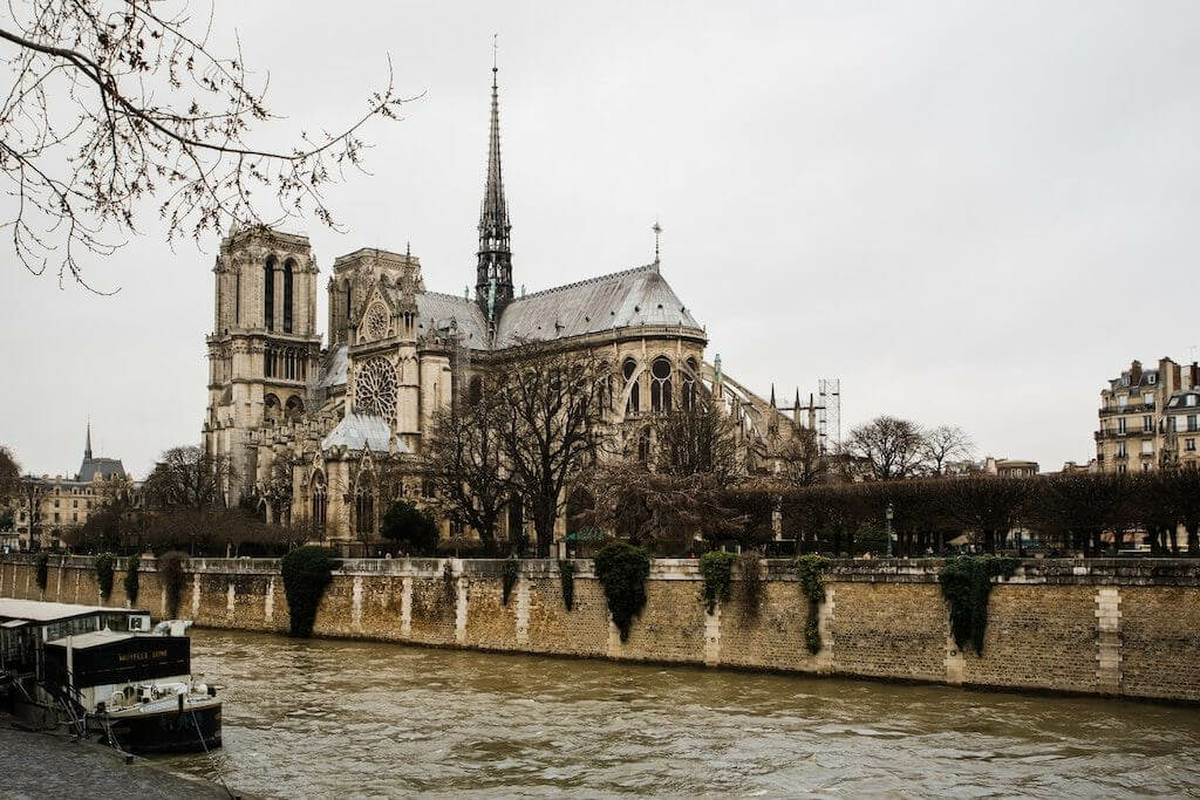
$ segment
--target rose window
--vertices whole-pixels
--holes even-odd
[[[395,371],[392,365],[383,357],[370,358],[358,371],[355,380],[355,404],[357,412],[377,415],[389,420],[394,417],[397,397],[397,383]]]
[[[369,309],[366,321],[366,330],[369,337],[374,340],[383,339],[386,335],[388,330],[389,316],[386,309],[381,304],[375,304]]]

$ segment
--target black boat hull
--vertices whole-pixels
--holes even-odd
[[[110,727],[117,747],[125,751],[139,754],[197,752],[221,747],[221,703],[215,702],[180,712],[176,709],[140,714],[117,714],[109,716],[106,728]]]

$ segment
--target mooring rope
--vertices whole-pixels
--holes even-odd
[[[224,780],[220,770],[207,746],[203,732],[196,718],[194,710],[189,710],[189,713],[197,730],[198,736],[215,774],[226,792],[232,800],[236,797],[229,788]]]

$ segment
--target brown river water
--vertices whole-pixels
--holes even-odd
[[[215,779],[218,772],[231,787],[267,797],[395,796],[408,794],[559,795],[590,797],[620,794],[778,796],[980,796],[1101,797],[1141,795],[1200,796],[1200,710],[1123,701],[975,692],[949,688],[417,648],[383,643],[291,639],[265,634],[193,630],[193,670],[224,687],[224,747],[210,759],[201,754],[164,759],[174,768]]]

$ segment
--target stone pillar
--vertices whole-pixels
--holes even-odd
[[[357,633],[362,633],[362,611],[363,583],[362,576],[355,576],[353,580],[352,601],[352,630]]]
[[[704,644],[704,665],[711,667],[720,666],[720,622],[722,611],[722,604],[718,601],[712,614],[706,614],[705,619]]]
[[[833,585],[827,583],[824,588],[824,600],[818,611],[818,629],[821,640],[821,649],[815,656],[817,669],[821,672],[831,672],[833,668],[834,646],[832,631],[832,626],[835,610],[835,589]]]
[[[1121,694],[1121,617],[1119,588],[1113,587],[1100,587],[1095,595],[1097,626],[1097,668],[1096,673],[1098,691],[1108,694]]]
[[[457,595],[456,599],[455,636],[455,642],[460,645],[465,644],[466,640],[466,630],[468,610],[468,582],[463,573],[461,559],[451,559],[452,569],[456,579]]]
[[[227,618],[231,620],[233,619],[235,613],[236,601],[236,591],[234,582],[230,580],[227,587],[226,606],[226,610]]]
[[[413,581],[412,575],[405,575],[402,580],[401,613],[401,636],[408,639],[411,635],[412,603]]]
[[[201,586],[200,588],[201,577],[199,572],[195,572],[193,575],[192,608],[192,619],[195,620],[199,615],[200,600]]]
[[[273,613],[275,581],[273,575],[269,580],[266,588],[266,592],[264,596],[264,620],[267,625],[273,624]]]
[[[528,645],[529,639],[530,595],[528,579],[523,574],[518,580],[516,588],[517,593],[516,614],[516,640],[518,645]]]

